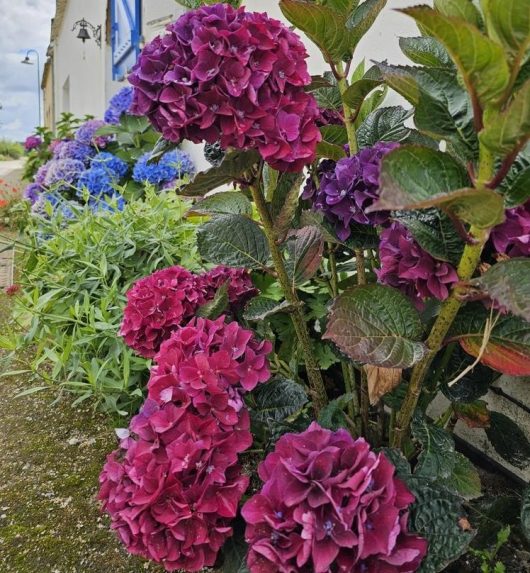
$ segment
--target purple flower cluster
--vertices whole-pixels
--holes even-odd
[[[236,515],[239,502],[249,483],[249,477],[242,475],[237,455],[252,445],[249,416],[242,399],[243,392],[270,377],[267,359],[272,344],[253,340],[251,332],[242,329],[235,321],[227,325],[222,317],[215,321],[200,319],[177,331],[162,345],[150,378],[148,398],[139,414],[133,418],[128,431],[122,431],[120,449],[110,454],[100,477],[99,499],[103,501],[103,508],[110,514],[113,528],[131,553],[143,556],[162,564],[167,571],[183,570],[196,572],[206,566],[213,566],[222,545],[232,534],[231,521]]]
[[[248,500],[241,511],[247,524],[246,537],[250,547],[247,562],[250,573],[326,573],[333,571],[364,573],[412,573],[418,570],[427,550],[427,540],[408,532],[408,508],[415,499],[413,495],[401,481],[394,476],[395,468],[383,454],[376,454],[362,438],[354,440],[346,430],[331,432],[314,423],[302,434],[286,434],[279,439],[274,450],[259,466],[258,473],[264,483],[263,490]]]
[[[26,151],[30,151],[39,147],[42,143],[42,139],[40,136],[36,135],[32,135],[27,137],[24,143],[24,147]]]
[[[454,283],[458,281],[458,276],[454,267],[447,262],[437,260],[419,246],[411,234],[402,224],[395,222],[381,232],[379,251],[381,266],[380,270],[376,271],[379,282],[397,288],[410,297],[418,308],[422,308],[425,300],[433,297],[439,300],[445,300],[449,295],[450,289]]]
[[[505,254],[511,257],[530,257],[530,200],[525,203],[515,208],[507,210],[505,214],[506,218],[504,222],[493,229],[490,236],[490,239],[495,249],[498,253]]]
[[[109,105],[104,115],[104,122],[111,124],[117,124],[120,122],[121,116],[129,111],[133,100],[133,89],[130,87],[124,87],[117,92],[109,101]]]
[[[89,145],[73,140],[62,140],[55,145],[53,151],[53,159],[72,159],[81,161],[87,165],[95,153],[95,149]]]
[[[44,181],[44,185],[48,188],[53,187],[57,189],[61,188],[66,190],[76,182],[79,175],[85,168],[84,164],[81,160],[71,159],[57,159],[48,162]]]
[[[379,178],[381,159],[388,153],[400,145],[392,142],[380,142],[372,147],[363,149],[356,154],[339,160],[336,164],[330,161],[326,161],[319,170],[320,184],[317,190],[313,181],[309,179],[304,191],[303,198],[312,200],[314,209],[322,212],[333,225],[340,240],[346,240],[351,234],[350,226],[353,222],[362,224],[381,225],[388,221],[389,213],[384,211],[366,213],[366,209],[372,205],[378,198],[379,190]]]
[[[43,190],[42,186],[37,183],[32,183],[27,185],[23,193],[23,197],[30,202],[31,206],[35,204]]]
[[[75,140],[78,142],[88,146],[94,146],[98,148],[104,148],[110,140],[111,136],[99,136],[95,134],[100,128],[106,125],[105,121],[94,119],[87,121],[78,128],[75,134]]]
[[[144,48],[129,80],[134,87],[133,113],[147,115],[155,127],[166,139],[176,142],[186,139],[196,142],[220,143],[223,149],[230,147],[240,149],[257,148],[262,157],[275,168],[284,171],[297,171],[314,160],[320,133],[316,125],[319,113],[315,99],[303,90],[311,82],[306,63],[307,53],[299,37],[278,21],[259,13],[245,12],[244,8],[236,9],[227,4],[217,4],[189,11],[167,27],[167,34],[156,38]]]
[[[149,358],[157,353],[162,343],[170,337],[171,333],[194,317],[200,306],[213,299],[218,289],[228,281],[228,295],[233,310],[237,310],[242,302],[258,294],[252,283],[249,273],[244,269],[233,269],[221,266],[201,275],[194,275],[181,266],[174,266],[154,273],[137,281],[127,294],[127,304],[124,311],[124,319],[121,326],[120,333],[127,345],[140,355]]]

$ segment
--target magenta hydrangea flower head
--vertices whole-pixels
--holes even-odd
[[[415,240],[410,232],[401,223],[395,222],[382,231],[380,238],[379,253],[381,268],[376,271],[379,282],[397,288],[412,299],[415,305],[421,309],[425,300],[431,298],[445,300],[449,295],[452,285],[458,281],[458,276],[456,270],[450,263],[436,259],[423,249]]]
[[[24,143],[24,147],[26,151],[30,151],[39,147],[42,143],[42,139],[40,136],[36,135],[31,135],[26,138],[26,139]]]
[[[128,303],[124,311],[124,319],[121,326],[120,333],[127,345],[133,349],[140,355],[147,358],[153,357],[158,351],[162,342],[168,338],[174,329],[193,317],[199,305],[204,302],[204,294],[197,284],[196,277],[185,268],[178,266],[174,266],[154,273],[137,281],[127,294]]]
[[[256,148],[264,159],[277,169],[297,171],[314,160],[320,135],[316,122],[320,114],[316,102],[303,88],[311,82],[306,63],[307,53],[299,37],[278,21],[260,13],[246,12],[244,8],[236,9],[227,4],[216,4],[189,11],[167,27],[166,35],[157,37],[144,48],[128,80],[135,87],[132,113],[148,116],[155,127],[166,139],[176,142],[186,139],[196,142],[220,143],[223,149],[230,147],[241,149]]]
[[[206,299],[213,299],[217,290],[228,282],[228,296],[231,307],[235,310],[242,308],[252,298],[259,294],[259,291],[254,287],[248,270],[241,268],[232,268],[221,265],[210,270],[201,277],[206,293]]]
[[[337,236],[341,240],[346,240],[351,234],[350,226],[353,222],[362,224],[379,225],[385,224],[389,217],[389,212],[381,211],[366,214],[366,209],[372,205],[379,197],[379,178],[381,159],[400,144],[391,142],[380,142],[371,147],[363,149],[354,155],[339,160],[332,170],[330,162],[326,162],[324,167],[320,172],[320,185],[317,190],[312,180],[307,184],[304,194],[304,198],[312,200],[314,209],[322,212],[334,226]]]
[[[530,200],[525,203],[515,208],[507,210],[505,214],[506,218],[504,222],[492,229],[490,237],[491,241],[495,249],[498,253],[505,254],[512,258],[517,257],[530,257]]]
[[[279,439],[273,452],[260,464],[258,472],[264,484],[262,490],[247,501],[242,510],[242,515],[247,523],[246,536],[249,546],[247,563],[251,573],[327,573],[331,571],[363,573],[412,573],[418,570],[427,549],[427,541],[408,531],[408,509],[415,499],[404,483],[395,477],[395,468],[383,454],[376,454],[363,439],[354,440],[345,429],[334,432],[322,428],[315,422],[304,432],[299,434],[286,434]]]

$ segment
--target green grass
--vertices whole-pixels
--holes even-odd
[[[5,160],[18,159],[23,156],[24,152],[24,148],[20,143],[12,141],[5,139],[0,139],[0,161]]]

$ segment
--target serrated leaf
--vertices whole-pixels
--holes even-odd
[[[410,232],[414,238],[423,249],[439,260],[450,262],[455,265],[459,263],[464,247],[464,242],[457,232],[453,223],[449,217],[442,212],[436,209],[430,209],[423,211],[399,212],[394,214],[394,218],[404,225]]]
[[[226,310],[229,304],[228,289],[229,282],[227,280],[217,291],[213,299],[199,307],[196,313],[197,316],[214,320],[223,314]]]
[[[466,188],[470,181],[464,167],[449,155],[430,148],[413,145],[404,145],[386,155],[382,160],[380,179],[380,196],[378,201],[366,210],[368,212],[382,210],[413,210],[434,207],[440,207],[451,212],[463,221],[481,228],[488,228],[503,221],[504,213],[504,204],[501,196],[489,189]]]
[[[279,302],[275,300],[262,296],[258,296],[253,298],[246,306],[243,316],[245,320],[252,321],[261,321],[279,312],[286,312],[291,309],[291,305],[286,301]]]
[[[386,5],[387,0],[365,0],[355,9],[346,21],[346,25],[353,41],[353,46],[354,48],[372,26],[380,13]]]
[[[204,260],[217,264],[222,264],[234,267],[244,267],[250,269],[261,269],[266,266],[270,255],[268,243],[265,235],[257,223],[241,215],[220,215],[201,225],[197,232],[197,242],[199,251]]]
[[[426,354],[428,348],[421,342],[423,330],[419,314],[408,298],[395,289],[380,285],[364,285],[347,290],[333,301],[329,315],[327,329],[323,338],[331,340],[347,355],[359,362],[391,368],[409,368]]]
[[[479,135],[480,141],[488,148],[496,153],[506,155],[521,148],[530,137],[530,81],[527,81],[514,96],[512,101],[506,109],[500,113],[487,116],[486,126]]]
[[[488,23],[493,29],[497,38],[506,46],[513,57],[524,54],[530,42],[530,2],[526,0],[482,0]]]
[[[351,121],[355,120],[366,97],[375,89],[381,86],[384,82],[380,79],[370,79],[364,78],[351,84],[343,95],[343,101],[352,109]]]
[[[312,94],[320,108],[325,109],[342,110],[342,100],[339,88],[338,89],[337,81],[331,72],[324,72],[322,79],[323,81],[315,84],[316,88],[311,90]],[[320,85],[325,83],[325,85]]]
[[[521,514],[520,516],[521,528],[527,540],[530,541],[530,486],[527,486],[523,492],[522,500],[521,505]]]
[[[486,428],[490,426],[490,413],[487,406],[487,403],[481,400],[470,403],[459,403],[457,402],[453,404],[453,409],[455,414],[458,419],[463,421],[469,428]]]
[[[222,162],[208,170],[197,174],[192,182],[185,186],[179,189],[179,194],[190,196],[202,196],[211,191],[223,185],[231,183],[240,178],[256,164],[260,161],[258,151],[252,150],[245,151],[233,151],[226,154]]]
[[[219,214],[238,214],[250,216],[252,213],[252,205],[249,199],[243,193],[232,191],[227,192],[220,192],[209,196],[198,202],[190,209],[189,214],[198,214],[202,215]]]
[[[329,143],[342,146],[348,143],[348,138],[346,128],[340,125],[327,125],[320,128],[323,140]]]
[[[260,385],[252,392],[255,400],[255,406],[251,411],[252,419],[264,423],[279,423],[302,409],[308,400],[307,395],[303,387],[292,380],[281,377],[277,377],[267,383]]]
[[[316,149],[316,153],[318,158],[325,158],[337,161],[341,159],[346,157],[346,153],[343,147],[338,145],[333,144],[326,141],[320,141],[317,145]]]
[[[496,302],[498,306],[530,322],[530,259],[524,258],[517,258],[497,263],[489,268],[483,275],[468,282],[471,286],[478,289],[492,300]]]
[[[477,470],[468,458],[457,452],[455,452],[455,462],[450,480],[450,481],[454,488],[465,500],[471,500],[481,496],[482,490],[480,476]]]
[[[416,417],[413,421],[412,426],[412,432],[413,436],[422,446],[422,450],[418,457],[417,464],[415,468],[415,475],[422,476],[435,480],[439,480],[449,482],[455,465],[455,452],[454,441],[451,435],[447,431],[443,429],[428,423],[425,419]]]
[[[492,331],[487,345],[482,355],[481,362],[499,372],[515,376],[530,376],[530,323],[520,318],[505,314],[498,319]],[[458,341],[463,349],[472,356],[478,357],[484,337],[484,329],[489,313],[481,303],[466,305],[457,316],[449,334],[449,339]]]
[[[521,428],[512,420],[504,414],[497,412],[491,412],[490,417],[491,421],[490,426],[486,431],[487,436],[497,453],[504,459],[514,466],[521,469],[527,468],[530,464],[530,443],[527,437]]]
[[[374,145],[379,141],[393,141],[400,142],[405,140],[410,135],[410,129],[405,126],[404,122],[410,117],[412,112],[405,109],[399,106],[387,107],[377,109],[368,116],[359,127],[357,133],[358,143],[360,148],[369,147]]]
[[[355,46],[355,36],[349,32],[346,26],[346,14],[338,12],[327,6],[310,3],[300,0],[280,0],[280,8],[285,17],[297,28],[305,33],[320,49],[328,62],[349,59]]]
[[[298,209],[301,185],[304,179],[304,174],[283,174],[273,195],[273,200],[271,206],[271,215],[273,219],[275,231],[281,239],[289,229]]]
[[[289,236],[285,244],[285,252],[287,256],[285,266],[289,277],[294,284],[304,282],[310,279],[316,272],[321,264],[324,245],[324,239],[318,227],[314,226],[307,226],[292,232]]]
[[[434,8],[446,16],[452,17],[469,22],[478,28],[481,28],[483,24],[482,16],[479,11],[473,3],[472,0],[434,0]]]
[[[319,412],[318,423],[324,428],[335,430],[342,428],[348,429],[348,426],[344,412],[347,406],[353,399],[353,394],[347,393],[331,401]]]
[[[453,63],[445,48],[436,39],[427,37],[402,37],[399,41],[400,46],[405,55],[414,62],[421,65],[438,68],[443,67],[453,68]]]
[[[524,169],[516,175],[512,181],[508,184],[508,188],[503,190],[506,206],[508,208],[513,208],[523,204],[530,198],[530,167],[525,169]]]
[[[479,101],[484,105],[502,95],[508,85],[510,73],[502,47],[483,34],[472,24],[446,16],[426,6],[419,6],[399,10],[415,19],[429,35],[441,42],[448,51],[463,77],[465,83],[476,95]]]

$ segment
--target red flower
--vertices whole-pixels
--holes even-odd
[[[5,288],[4,291],[7,296],[13,296],[18,293],[21,289],[21,286],[18,284],[14,284]]]

